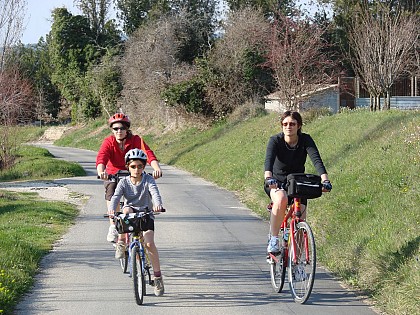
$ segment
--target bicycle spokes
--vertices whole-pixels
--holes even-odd
[[[306,222],[299,222],[296,227],[297,227],[295,238],[295,246],[291,246],[291,250],[289,254],[289,281],[290,289],[296,303],[305,303],[309,297],[313,286],[316,266],[316,259],[315,244],[312,232],[309,226]]]

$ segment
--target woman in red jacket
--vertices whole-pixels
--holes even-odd
[[[135,135],[129,130],[131,123],[128,117],[122,113],[116,113],[108,119],[108,124],[111,129],[113,134],[106,138],[104,140],[98,152],[96,160],[96,167],[98,176],[104,181],[105,191],[105,198],[108,206],[116,187],[116,183],[108,180],[108,176],[116,174],[120,170],[126,170],[125,161],[125,154],[130,150],[135,148],[143,150],[147,156],[147,161],[153,169],[153,177],[156,179],[162,176],[162,171],[158,161],[154,153],[139,135]],[[115,226],[112,220],[110,220],[110,225],[107,237],[108,242],[115,242],[118,236]]]

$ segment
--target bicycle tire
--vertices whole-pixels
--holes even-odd
[[[142,258],[140,252],[139,246],[134,246],[131,250],[131,273],[133,281],[136,302],[139,306],[143,304],[143,298],[145,294],[145,280],[143,268],[142,263]]]
[[[279,261],[278,264],[271,256],[269,260],[270,268],[270,272],[271,282],[273,290],[277,293],[280,293],[282,290],[284,285],[286,272],[286,266],[287,262],[285,257],[284,256],[285,250],[283,249],[281,254],[277,257]]]
[[[126,273],[128,268],[128,251],[126,251],[124,257],[119,259],[120,265],[121,268],[123,273]]]
[[[296,227],[295,235],[297,258],[297,263],[293,262],[294,250],[292,245],[289,241],[288,275],[290,291],[296,303],[304,304],[308,299],[311,293],[313,287],[316,267],[316,251],[313,233],[309,225],[305,222],[299,222]],[[303,238],[301,237],[304,236],[303,241],[298,241]],[[306,254],[306,249],[308,250],[308,254]]]

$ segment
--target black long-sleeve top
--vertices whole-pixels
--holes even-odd
[[[327,173],[319,152],[312,137],[308,134],[303,133],[298,136],[298,144],[293,148],[287,147],[284,137],[284,133],[282,132],[278,134],[270,137],[266,150],[265,167],[265,171],[272,171],[273,177],[282,182],[285,181],[287,175],[291,173],[305,173],[305,164],[308,154],[315,168],[319,175]]]

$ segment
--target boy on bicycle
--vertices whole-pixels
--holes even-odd
[[[136,148],[128,151],[125,156],[126,167],[131,175],[126,177],[119,181],[110,202],[108,210],[108,214],[113,215],[118,207],[121,197],[124,196],[126,200],[122,210],[125,214],[137,211],[143,211],[153,205],[154,212],[159,212],[163,209],[161,196],[155,181],[153,177],[144,172],[147,160],[147,155],[141,150]],[[161,296],[164,292],[164,288],[160,265],[158,252],[154,240],[154,217],[151,213],[151,223],[149,229],[143,233],[146,248],[147,248],[153,269],[154,275],[154,284],[155,282],[154,292],[156,296]],[[115,255],[116,259],[124,258],[126,247],[124,234],[119,234]]]

